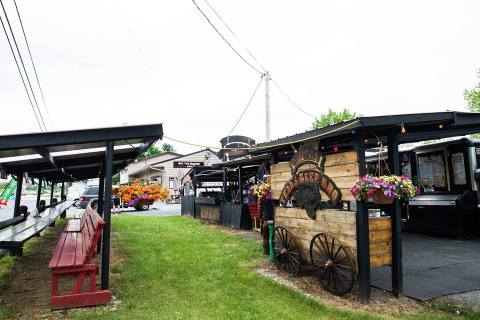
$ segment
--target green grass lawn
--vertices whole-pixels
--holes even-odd
[[[121,302],[116,308],[96,308],[70,311],[68,315],[74,319],[378,319],[382,317],[361,313],[350,312],[324,306],[317,302],[257,274],[249,270],[263,259],[257,243],[234,236],[210,226],[182,217],[144,217],[118,216],[113,219],[113,228],[118,234],[121,251],[127,256],[127,261],[114,269],[122,275],[114,279],[112,286],[113,292]],[[404,319],[449,319],[444,315],[433,313],[414,317],[398,316]]]
[[[106,307],[75,309],[49,315],[49,305],[45,305],[45,313],[39,314],[39,318],[94,319],[126,319],[130,320],[143,319],[381,319],[386,318],[376,315],[346,311],[324,306],[318,302],[251,271],[265,259],[258,243],[231,235],[213,226],[202,224],[197,221],[182,217],[143,217],[122,215],[113,217],[113,230],[116,236],[116,248],[120,250],[120,255],[126,258],[124,262],[115,261],[112,265],[111,289],[120,302]],[[0,289],[20,267],[15,258],[0,259]],[[413,316],[398,315],[398,319],[418,319],[429,320],[452,319],[448,315],[432,309],[429,313]],[[18,306],[0,304],[0,319],[10,319],[21,312]],[[31,241],[33,251],[42,249],[43,237]],[[479,315],[471,313],[454,319],[480,319]]]

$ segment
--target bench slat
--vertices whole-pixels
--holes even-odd
[[[66,233],[62,233],[60,239],[55,248],[51,259],[49,265],[50,269],[51,268],[57,267],[63,248],[65,244],[66,236],[67,235]]]

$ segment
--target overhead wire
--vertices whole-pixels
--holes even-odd
[[[0,16],[0,20],[11,51],[19,73],[26,93],[31,107],[35,117],[37,123],[41,131],[43,132],[43,128],[34,106],[24,78],[22,73],[16,56],[9,36],[1,15]],[[3,8],[3,3],[0,1],[2,5]]]
[[[258,65],[262,68],[265,73],[266,69],[258,60],[253,54],[243,43],[235,33],[224,20],[208,1],[209,0],[204,0],[205,2],[212,11],[216,16],[223,24],[232,35],[236,38],[238,42],[242,47]]]
[[[242,47],[256,63],[260,66],[265,76],[266,69],[247,47],[243,43],[232,29],[220,15],[210,3],[208,0],[204,0],[204,1],[210,9],[225,27],[229,31]],[[285,98],[290,105],[301,112],[315,119],[316,117],[312,114],[305,110],[292,100],[288,94],[282,89],[280,87],[278,83],[270,77],[270,78],[279,91]],[[206,17],[210,24],[212,24],[207,17]],[[216,30],[218,34],[217,28],[212,25]],[[194,0],[193,0],[196,5]],[[198,9],[198,4],[197,7]]]
[[[8,26],[14,43],[16,48],[17,52],[19,58],[27,80],[29,87],[31,91],[34,102],[44,128],[47,132],[47,128],[40,109],[30,80],[19,48],[12,28],[6,11],[2,0],[0,0],[0,4],[2,7],[5,17]],[[4,29],[6,33],[5,26],[4,28]],[[2,25],[4,26],[3,23],[2,21]]]
[[[249,100],[240,116],[235,123],[233,127],[229,132],[227,135],[228,136],[232,135],[231,134],[235,129],[238,125],[241,120],[249,107],[251,104],[261,84],[263,80],[263,74],[260,78],[260,80],[255,89]]]
[[[53,126],[48,108],[46,103],[45,98],[43,91],[38,75],[29,44],[26,34],[21,16],[17,5],[16,0],[13,0],[19,20],[25,41],[28,51],[29,55],[33,68],[36,79],[41,95],[45,110],[47,114],[47,117],[51,126]]]
[[[361,122],[361,120],[354,120],[350,122],[328,131],[320,133],[316,135],[310,137],[287,142],[283,143],[261,146],[245,147],[237,147],[231,148],[217,147],[199,144],[193,143],[186,141],[163,135],[163,138],[179,143],[192,146],[199,147],[204,149],[221,150],[247,150],[252,151],[269,149],[287,145],[295,144],[317,139],[330,134],[346,129],[357,123]]]
[[[255,71],[260,74],[264,74],[265,73],[261,71],[252,64],[241,55],[232,45],[223,35],[218,29],[211,21],[201,8],[200,8],[195,0],[192,0],[198,11],[203,15],[206,20],[215,31],[223,40],[235,53],[238,57],[244,61],[247,65]]]
[[[279,91],[292,106],[303,113],[315,119],[317,118],[312,114],[306,111],[302,108],[290,98],[290,96],[283,90],[282,89],[276,81],[272,79],[272,81],[275,86]]]

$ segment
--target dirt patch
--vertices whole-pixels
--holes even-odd
[[[48,228],[44,234],[40,237],[29,241],[23,256],[18,258],[14,267],[13,273],[4,290],[0,295],[0,307],[16,306],[20,313],[14,318],[19,320],[34,319],[68,319],[68,310],[52,311],[50,308],[50,293],[51,277],[48,265],[52,255],[53,250],[57,243],[63,228],[63,224],[59,224],[54,228]],[[118,246],[118,234],[112,231],[111,240],[111,279],[121,276],[119,272],[115,272],[119,265],[125,261],[126,257],[120,254]],[[73,278],[67,280],[64,284],[70,286],[74,283]],[[97,255],[95,262],[100,265],[101,256]],[[99,286],[100,277],[97,276],[97,289]],[[114,306],[118,303],[113,296]],[[59,288],[62,292],[62,281]]]
[[[256,272],[277,282],[318,301],[324,305],[341,309],[352,311],[359,311],[388,316],[394,316],[400,313],[414,315],[428,311],[430,305],[405,297],[395,298],[388,292],[380,289],[372,288],[371,295],[371,303],[367,305],[360,303],[358,299],[358,288],[354,287],[351,292],[340,297],[334,295],[323,289],[321,285],[317,280],[312,270],[303,270],[300,276],[294,277],[278,270],[273,263],[267,261],[260,267],[255,269]]]

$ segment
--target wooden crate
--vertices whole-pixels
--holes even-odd
[[[342,200],[350,201],[354,200],[354,196],[350,193],[350,189],[359,178],[358,157],[357,152],[353,151],[338,153],[326,155],[324,166],[324,171],[335,183],[342,193]],[[285,162],[271,165],[272,199],[278,199],[284,186],[292,176],[290,167],[288,162]],[[322,199],[327,199],[327,197],[322,191]],[[306,168],[309,166],[307,165],[301,168]]]
[[[329,233],[349,248],[355,264],[356,264],[356,213],[351,211],[345,211],[333,209],[321,210],[317,210],[317,216],[316,220],[310,219],[304,209],[298,208],[289,208],[277,207],[275,210],[275,226],[284,226],[293,234],[299,245],[301,258],[305,262],[309,262],[310,258],[309,254],[310,242],[317,233]],[[391,265],[391,221],[389,217],[372,218],[372,216],[369,220],[370,256],[370,263],[372,267],[387,265]]]
[[[198,204],[196,205],[200,205],[200,218],[204,220],[206,220],[210,222],[219,223],[220,221],[220,206],[218,205],[202,204]]]

